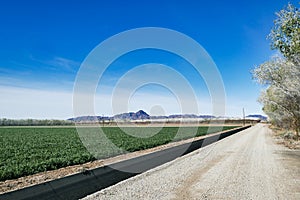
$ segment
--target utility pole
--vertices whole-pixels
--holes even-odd
[[[245,109],[243,107],[243,126],[245,126]]]
[[[105,123],[104,114],[102,114],[102,125],[104,128]]]

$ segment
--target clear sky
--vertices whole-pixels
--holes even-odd
[[[275,52],[270,50],[269,43],[265,38],[269,33],[275,18],[275,12],[283,8],[289,2],[284,0],[267,0],[239,1],[235,0],[219,1],[188,1],[155,1],[113,1],[55,1],[1,1],[0,10],[0,118],[55,118],[64,119],[72,116],[72,95],[74,82],[81,63],[86,57],[99,43],[112,36],[126,30],[142,27],[161,27],[175,30],[187,35],[195,40],[204,47],[216,64],[222,76],[226,93],[226,116],[241,116],[243,106],[248,114],[262,114],[261,107],[257,101],[261,88],[251,78],[250,70],[255,66],[269,59]],[[152,62],[165,64],[175,68],[189,81],[199,100],[199,110],[196,114],[211,114],[211,108],[209,94],[203,80],[195,76],[191,67],[183,60],[166,52],[154,50],[146,50],[132,53],[117,60],[112,64],[99,84],[98,90],[102,88],[113,88],[119,78],[136,65]],[[168,88],[163,88],[156,85],[149,85],[139,89],[130,100],[129,111],[136,111],[140,109],[157,114],[163,113],[168,114],[181,112]],[[109,98],[98,91],[95,97],[96,115],[112,115]],[[147,76],[146,71],[138,77]],[[294,4],[298,6],[297,1],[289,1]]]

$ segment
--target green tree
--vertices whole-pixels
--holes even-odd
[[[252,73],[254,77],[260,84],[267,85],[267,89],[260,96],[259,100],[263,105],[263,111],[267,114],[274,124],[286,128],[293,129],[298,138],[300,130],[300,68],[299,64],[300,50],[300,14],[297,8],[290,4],[285,8],[277,13],[277,18],[274,23],[275,25],[268,37],[271,41],[271,48],[278,50],[282,55],[277,56],[255,68]]]
[[[299,41],[300,39],[300,14],[299,9],[292,5],[293,4],[288,4],[288,6],[277,13],[277,18],[274,22],[275,25],[270,34],[268,37],[271,41],[271,45],[272,49],[274,49],[278,50],[282,53],[284,57],[293,62],[297,65],[299,65],[300,45]]]

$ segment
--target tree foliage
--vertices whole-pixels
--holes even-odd
[[[52,120],[46,119],[9,119],[4,118],[0,119],[0,126],[52,126],[69,125],[73,125],[75,124],[71,121],[65,120],[60,120],[50,119]]]
[[[275,25],[270,34],[268,37],[271,41],[271,45],[272,49],[274,49],[278,50],[282,53],[284,57],[294,62],[295,63],[299,64],[300,44],[299,42],[300,38],[300,14],[299,9],[295,7],[291,4],[288,4],[288,6],[277,13],[276,12],[277,18],[274,22]]]
[[[297,8],[290,4],[285,8],[277,13],[277,18],[274,23],[275,25],[268,37],[271,41],[271,48],[278,50],[281,54],[260,65],[253,70],[253,75],[257,82],[264,85],[267,85],[267,89],[260,96],[259,100],[263,105],[263,110],[269,117],[273,123],[281,127],[294,130],[297,136],[299,136],[300,128],[300,68],[299,64],[300,48],[300,14]]]

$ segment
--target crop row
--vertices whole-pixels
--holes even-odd
[[[149,148],[168,143],[172,141],[180,140],[196,136],[207,134],[209,127],[186,127],[182,128],[174,127],[153,127],[143,128],[137,127],[131,128],[105,127],[102,129],[107,139],[98,141],[92,144],[102,148],[97,153],[92,155],[86,148],[81,141],[77,131],[75,127],[62,128],[64,127],[54,128],[29,127],[27,128],[0,128],[0,181],[8,180],[49,170],[52,170],[71,165],[80,164],[100,158],[104,158],[114,156],[120,154]],[[97,132],[98,128],[80,128],[81,139],[92,138],[92,134]],[[116,148],[106,148],[104,144],[108,139]],[[209,133],[219,131],[218,127],[210,129]],[[223,127],[223,130],[232,128],[234,127]],[[85,141],[87,147],[90,144]],[[82,133],[86,134],[83,138]]]

